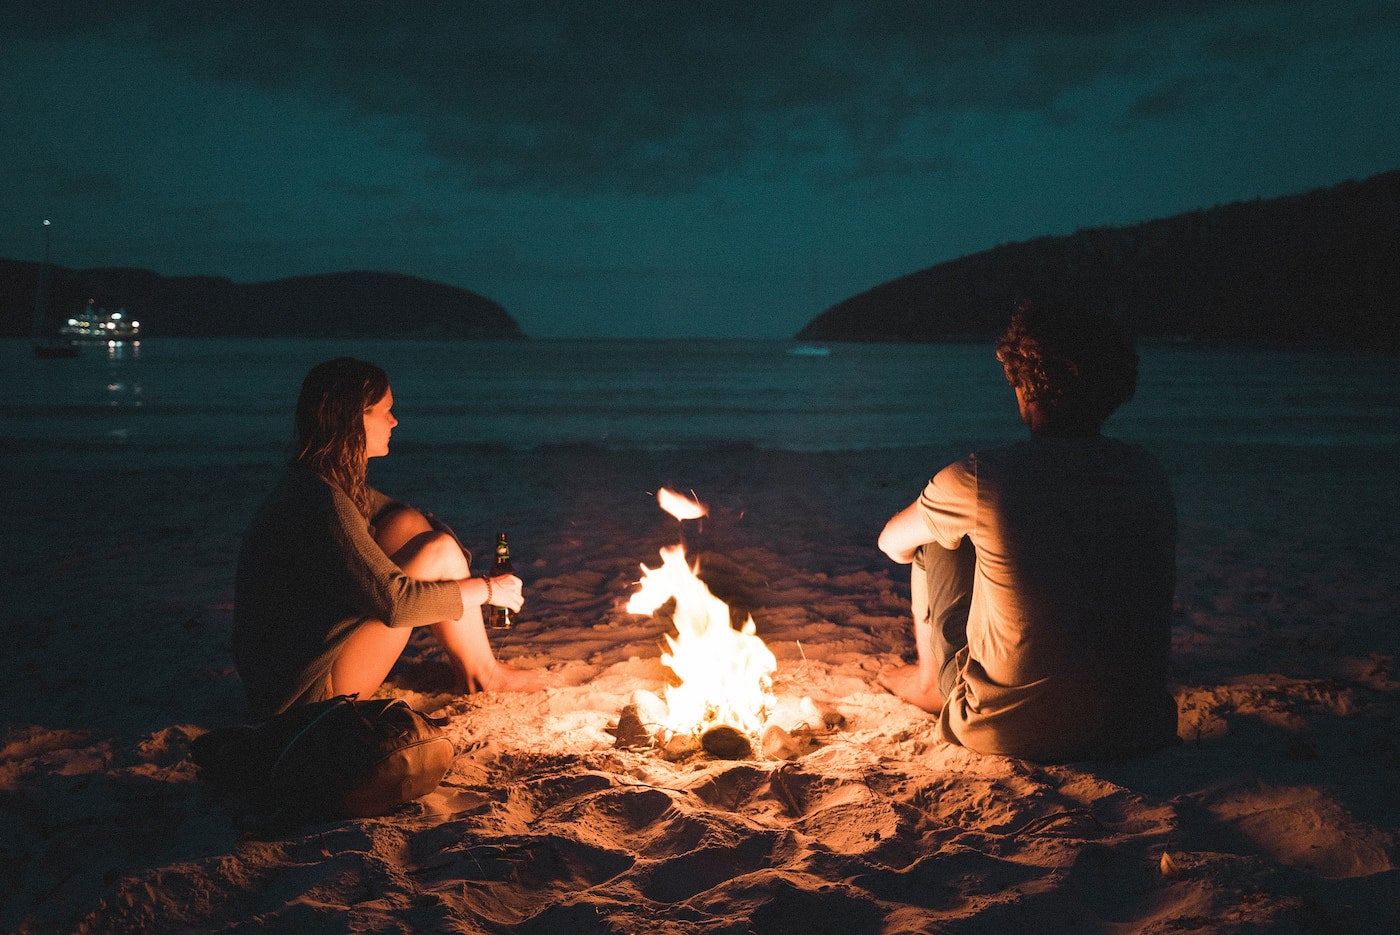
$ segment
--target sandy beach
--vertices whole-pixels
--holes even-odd
[[[685,452],[613,452],[591,448],[398,450],[370,473],[377,487],[443,517],[481,557],[499,528],[509,531],[528,600],[517,628],[492,638],[502,659],[552,671],[560,687],[522,696],[459,694],[428,635],[416,636],[382,692],[448,718],[459,757],[438,791],[385,818],[309,825],[282,837],[245,835],[238,804],[215,796],[187,757],[192,737],[246,716],[229,652],[235,554],[244,525],[280,470],[275,463],[57,473],[40,458],[17,457],[6,470],[0,812],[0,930],[22,932],[283,932],[868,933],[1022,931],[1135,932],[1375,932],[1400,930],[1400,748],[1398,453],[1394,448],[1177,446],[1157,452],[1171,473],[1180,515],[1173,679],[1182,745],[1143,760],[1046,766],[977,754],[933,741],[932,718],[880,690],[873,676],[911,653],[907,573],[875,550],[878,529],[960,448],[806,454],[737,447]],[[712,591],[754,622],[778,660],[778,696],[810,699],[845,719],[798,758],[729,760],[615,748],[610,728],[637,689],[661,690],[664,616],[632,616],[623,608],[645,564],[683,531],[653,500],[660,485],[698,493],[712,514],[683,533]]]

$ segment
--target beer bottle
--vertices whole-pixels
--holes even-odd
[[[505,532],[499,532],[495,546],[496,556],[495,563],[490,573],[491,577],[509,574],[513,574],[513,569],[511,564],[509,547]],[[507,607],[499,605],[489,605],[487,611],[487,624],[490,629],[508,629],[513,626],[513,618],[512,611]]]

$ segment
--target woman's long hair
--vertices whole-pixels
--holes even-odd
[[[390,388],[386,372],[374,364],[347,357],[341,357],[321,363],[312,368],[305,377],[297,403],[295,421],[298,440],[294,461],[308,466],[326,482],[341,489],[367,517],[369,512],[369,490],[366,480],[367,458],[365,446],[364,413],[383,398]]]

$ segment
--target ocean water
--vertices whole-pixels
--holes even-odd
[[[37,360],[25,340],[0,341],[7,391],[0,403],[0,438],[11,458],[91,466],[274,461],[284,457],[290,439],[293,404],[303,375],[312,364],[344,353],[374,361],[389,371],[399,420],[396,446],[490,446],[593,445],[611,448],[677,448],[734,445],[817,451],[945,445],[972,447],[1024,437],[1011,395],[989,345],[803,345],[777,341],[599,341],[439,342],[154,338],[134,347],[89,347],[75,360]],[[1394,358],[1343,354],[1144,347],[1138,393],[1108,424],[1107,433],[1159,449],[1177,442],[1312,446],[1400,446],[1400,368]]]

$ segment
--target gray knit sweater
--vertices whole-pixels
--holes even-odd
[[[345,493],[303,466],[294,463],[256,513],[242,544],[237,569],[232,650],[254,720],[261,720],[296,705],[320,700],[330,695],[329,677],[333,661],[347,637],[364,620],[377,619],[392,627],[412,627],[460,617],[464,609],[456,582],[428,582],[406,576],[374,542],[372,525]],[[397,502],[371,489],[371,517],[379,517]]]

